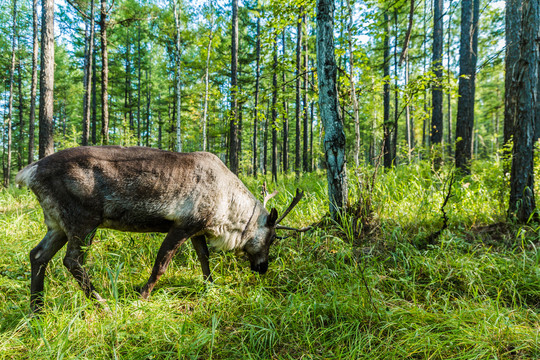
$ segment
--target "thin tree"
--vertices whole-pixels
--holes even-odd
[[[383,90],[383,164],[385,168],[390,168],[392,164],[391,133],[390,124],[390,50],[389,35],[390,29],[388,12],[384,11],[384,24],[385,28],[383,43],[384,41],[383,70],[384,83]]]
[[[87,22],[88,32],[87,30],[88,35],[85,39],[87,43],[86,47],[84,76],[85,78],[85,92],[83,98],[83,124],[82,145],[85,146],[89,144],[91,107],[92,91],[92,83],[93,79],[92,75],[93,67],[94,41],[94,34],[95,30],[94,21],[95,23],[94,15],[95,9],[94,4],[94,0],[90,0],[90,8],[89,25]]]
[[[277,116],[277,109],[278,85],[277,81],[278,61],[278,34],[276,28],[276,32],[274,40],[273,55],[272,96],[272,116],[271,120],[272,140],[272,153],[271,172],[273,181],[277,182]]]
[[[334,29],[334,12],[335,6],[333,0],[317,0],[317,67],[319,90],[319,105],[320,117],[325,130],[324,141],[324,147],[327,170],[328,189],[330,209],[330,215],[336,219],[338,215],[347,205],[347,184],[345,150],[345,136],[342,119],[339,110],[338,96],[336,82],[337,67],[335,60]]]
[[[309,81],[308,66],[308,47],[307,24],[307,16],[305,11],[302,17],[303,32],[305,30],[303,45],[303,171],[307,173],[310,169],[309,164],[309,155],[308,151],[309,147],[309,128],[308,101],[308,85]]]
[[[54,0],[42,0],[41,59],[39,117],[39,159],[54,153],[53,124],[54,74]]]
[[[176,141],[176,152],[182,152],[181,120],[181,39],[180,18],[179,11],[176,0],[172,0],[174,5],[174,13],[176,33],[176,70],[177,74],[176,79]]]
[[[37,90],[37,65],[39,53],[39,46],[38,33],[39,29],[38,18],[38,0],[33,0],[33,42],[32,65],[31,87],[30,102],[29,127],[28,152],[28,165],[34,161],[35,137],[35,114]]]
[[[257,139],[258,133],[259,111],[259,102],[260,80],[260,60],[261,54],[260,31],[260,12],[257,16],[256,59],[256,75],[254,107],[253,134],[253,174],[256,179],[257,175],[258,167],[257,154]],[[258,1],[257,3],[257,12],[261,11],[258,7]]]
[[[6,121],[7,133],[7,157],[4,169],[4,186],[8,187],[10,182],[12,157],[12,132],[13,112],[14,90],[14,79],[17,45],[17,0],[13,0],[12,19],[12,46],[10,67],[9,84],[8,116]]]
[[[432,47],[433,51],[432,64],[433,71],[435,78],[432,90],[432,116],[430,133],[431,137],[430,141],[432,146],[436,147],[441,145],[443,136],[443,102],[442,79],[442,64],[443,42],[443,0],[434,0],[433,10],[434,12],[433,42]],[[434,149],[436,153],[434,161],[437,165],[440,161],[440,151],[443,149]]]
[[[349,66],[349,78],[351,89],[351,101],[353,108],[353,112],[355,135],[354,150],[353,155],[354,159],[354,163],[357,168],[359,167],[360,141],[360,132],[359,111],[358,100],[356,96],[356,90],[354,74],[354,68],[355,62],[353,50],[354,41],[353,36],[353,29],[354,25],[353,10],[351,4],[351,0],[347,0],[347,5],[348,11],[349,21],[347,29],[348,35]]]
[[[209,4],[210,20],[209,29],[210,31],[208,39],[207,51],[206,55],[205,78],[205,91],[203,111],[202,126],[202,150],[207,152],[207,119],[208,105],[209,83],[209,70],[211,50],[214,33],[213,34],[214,21],[213,4],[211,0]]]
[[[101,136],[103,145],[107,145],[109,141],[109,118],[108,95],[108,78],[109,74],[108,65],[108,37],[107,32],[108,24],[107,17],[108,13],[107,8],[107,0],[100,0],[100,30],[101,52],[101,60],[102,64],[101,77],[101,111],[102,119]]]
[[[288,155],[289,149],[289,133],[288,110],[288,105],[287,96],[283,96],[283,117],[282,121],[283,127],[282,131],[283,135],[282,157],[283,167],[282,172],[286,174],[289,170],[289,159]],[[283,59],[285,59],[286,53],[286,26],[282,32],[282,49]],[[282,93],[286,95],[286,68],[287,67],[283,66],[282,75]]]
[[[474,107],[476,67],[477,61],[478,33],[479,0],[462,0],[461,19],[460,60],[460,73],[458,89],[459,95],[457,111],[456,130],[456,144],[455,159],[456,167],[466,174],[470,174],[470,163],[472,156],[472,145],[474,118]]]
[[[303,7],[300,7],[299,12],[297,24],[296,61],[296,98],[295,113],[296,117],[295,150],[295,172],[297,179],[300,175],[301,163],[301,91],[301,84],[302,40],[302,19]]]
[[[229,149],[229,161],[230,169],[233,173],[238,174],[239,170],[238,145],[239,141],[238,126],[237,122],[238,120],[238,101],[237,97],[238,93],[238,76],[237,72],[238,62],[238,0],[232,0],[232,23],[231,46],[231,103],[230,126]]]
[[[516,120],[514,130],[514,142],[512,156],[511,177],[510,181],[511,185],[508,214],[512,217],[516,217],[521,223],[527,222],[535,210],[534,181],[534,158],[533,154],[535,137],[535,117],[536,97],[538,81],[538,62],[540,58],[538,44],[540,24],[540,3],[536,0],[522,0],[521,28],[519,56],[514,72],[516,81],[510,90],[515,94],[517,107]]]

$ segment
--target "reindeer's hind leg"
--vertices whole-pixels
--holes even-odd
[[[165,272],[172,258],[178,249],[192,234],[196,233],[196,231],[186,231],[180,228],[172,228],[166,236],[158,252],[154,266],[150,277],[148,281],[141,290],[141,298],[144,299],[148,298],[155,285],[159,279]]]
[[[83,267],[86,247],[90,246],[95,233],[95,229],[88,231],[78,231],[77,233],[82,235],[68,234],[68,244],[65,257],[63,263],[77,281],[87,297],[92,298],[104,304],[105,300],[98,294],[91,282],[88,274]]]
[[[210,272],[209,261],[209,252],[205,238],[202,234],[201,236],[192,237],[191,240],[194,247],[197,253],[201,266],[204,278],[205,281],[213,282]]]
[[[44,304],[43,295],[45,271],[49,262],[56,253],[64,246],[67,241],[67,235],[61,230],[49,228],[48,232],[39,244],[30,251],[31,273],[31,287],[30,306],[32,312],[38,312],[42,310]]]

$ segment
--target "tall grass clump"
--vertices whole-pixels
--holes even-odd
[[[447,194],[451,167],[434,171],[428,163],[420,162],[386,171],[373,168],[349,169],[349,209],[336,220],[329,218],[325,176],[321,171],[295,179],[293,175],[282,177],[276,185],[263,177],[242,179],[258,197],[264,182],[281,192],[267,204],[283,212],[299,186],[306,192],[303,200],[283,222],[296,227],[313,226],[305,233],[284,232],[292,237],[276,241],[271,250],[271,267],[264,277],[251,273],[248,262],[231,254],[211,251],[212,284],[204,283],[196,255],[187,243],[182,247],[147,302],[139,300],[135,289],[147,280],[163,235],[123,233],[100,229],[86,259],[86,266],[98,291],[108,299],[109,313],[86,299],[62,263],[63,250],[51,262],[47,270],[44,313],[38,317],[29,317],[30,251],[45,234],[41,210],[33,194],[26,189],[3,189],[0,193],[0,359],[240,359],[540,359],[540,225],[533,223],[520,226],[505,221],[506,190],[498,163],[474,163],[472,176],[456,178],[446,208],[448,227],[431,243],[424,240],[443,226],[441,207]]]

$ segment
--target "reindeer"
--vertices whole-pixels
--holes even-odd
[[[85,250],[91,243],[97,228],[106,228],[134,232],[161,232],[167,234],[160,247],[149,279],[140,291],[141,298],[146,299],[167,267],[179,247],[190,237],[200,262],[204,279],[211,282],[208,244],[222,250],[239,250],[247,255],[253,271],[263,274],[267,271],[269,248],[276,237],[276,229],[304,230],[278,225],[304,195],[298,190],[291,204],[279,219],[275,207],[269,213],[265,208],[266,202],[277,193],[265,196],[263,205],[224,164],[217,156],[207,152],[177,153],[142,147],[103,146],[99,147],[79,147],[60,151],[25,167],[16,175],[16,183],[28,186],[35,194],[43,210],[47,233],[38,245],[30,251],[31,271],[31,291],[30,304],[32,313],[41,311],[44,305],[43,295],[45,270],[52,257],[67,243],[67,248],[63,263],[75,278],[87,297],[104,303],[104,299],[97,293],[83,265]]]

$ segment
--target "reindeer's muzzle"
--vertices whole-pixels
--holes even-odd
[[[260,274],[264,274],[267,272],[268,268],[268,261],[267,261],[253,265],[252,263],[251,268],[251,270],[259,273]]]

